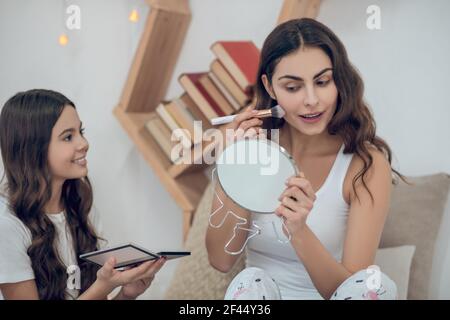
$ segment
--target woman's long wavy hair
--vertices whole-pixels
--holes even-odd
[[[52,129],[66,106],[76,107],[71,101],[63,95],[54,91],[37,89],[18,93],[9,99],[4,106],[0,115],[0,146],[4,169],[3,181],[6,176],[4,194],[7,198],[10,210],[29,228],[32,238],[32,242],[27,252],[31,260],[40,299],[65,299],[68,276],[66,267],[62,262],[55,247],[56,231],[54,225],[44,212],[44,206],[50,200],[52,192],[51,187],[52,175],[49,168],[48,151],[52,133]],[[86,177],[81,179],[69,179],[64,182],[62,192],[62,199],[67,221],[74,243],[74,250],[77,256],[82,253],[88,252],[98,249],[98,238],[88,218],[92,206],[93,194],[89,179]],[[81,292],[85,291],[95,280],[98,268],[78,259],[78,265],[81,271]]]
[[[261,77],[265,74],[272,85],[272,78],[276,67],[282,58],[304,47],[318,47],[326,53],[332,62],[333,76],[338,92],[338,97],[336,111],[326,130],[332,135],[339,135],[345,143],[344,153],[356,153],[363,161],[364,165],[362,169],[354,178],[352,182],[353,189],[358,198],[356,191],[356,182],[360,179],[373,200],[373,197],[365,182],[366,173],[373,164],[373,158],[369,152],[368,143],[384,153],[391,165],[392,159],[392,154],[391,150],[385,141],[376,135],[376,127],[374,119],[368,107],[363,98],[364,86],[361,78],[354,66],[350,63],[344,45],[330,29],[316,20],[307,18],[301,18],[288,21],[279,25],[269,34],[264,43],[261,52],[260,60],[255,89],[256,97],[256,109],[265,109],[273,107],[277,104],[276,100],[272,99],[263,84]],[[275,129],[280,128],[285,124],[285,119],[268,118],[263,125],[265,129]],[[398,172],[391,167],[392,171],[399,177],[406,182],[405,178]]]

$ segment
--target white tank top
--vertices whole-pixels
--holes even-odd
[[[285,239],[280,218],[273,214],[261,214],[252,212],[252,218],[254,223],[261,227],[261,234],[250,239],[246,249],[247,253],[246,263],[247,267],[258,267],[266,271],[276,281],[280,288],[282,299],[323,299],[312,283],[307,271],[290,243],[282,243],[276,239]],[[339,151],[328,176],[324,183],[316,193],[316,198],[314,205],[307,218],[307,225],[321,242],[337,261],[341,261],[349,208],[343,197],[343,183],[353,155],[343,153],[344,143]]]

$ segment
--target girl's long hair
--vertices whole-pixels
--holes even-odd
[[[392,162],[392,153],[387,143],[376,135],[376,125],[370,110],[363,98],[364,86],[361,78],[354,66],[350,63],[344,45],[328,27],[313,19],[303,18],[288,21],[279,25],[269,34],[264,43],[261,52],[260,61],[255,88],[256,98],[256,109],[264,109],[273,107],[277,104],[276,100],[272,99],[264,87],[261,77],[265,74],[270,82],[275,71],[276,66],[282,58],[304,47],[318,47],[326,53],[332,62],[333,70],[333,76],[338,92],[338,97],[336,111],[327,128],[330,135],[339,135],[345,143],[344,153],[355,153],[362,159],[364,166],[353,179],[352,184],[355,195],[359,198],[356,192],[356,182],[360,179],[373,200],[373,197],[365,182],[366,173],[373,164],[373,158],[369,151],[369,147],[373,146],[384,154],[391,165]],[[270,118],[264,122],[264,129],[275,129],[280,128],[286,123],[284,119]],[[406,182],[405,178],[391,166],[391,170],[399,177]]]
[[[74,104],[62,94],[53,91],[36,89],[25,92],[19,92],[7,101],[0,114],[0,144],[4,170],[2,180],[6,178],[4,191],[10,210],[27,226],[31,233],[32,242],[27,252],[30,258],[40,299],[66,299],[65,292],[68,278],[67,269],[55,248],[56,232],[54,225],[44,212],[44,206],[50,200],[52,192],[51,185],[52,176],[49,168],[48,157],[48,152],[52,129],[66,106],[75,108]],[[86,177],[81,179],[71,179],[64,182],[62,192],[62,200],[68,225],[74,242],[74,250],[78,258],[79,254],[95,250],[98,246],[98,238],[88,218],[92,206],[93,194],[89,179]],[[95,280],[98,268],[83,261],[77,260],[81,271],[81,292],[85,291]]]

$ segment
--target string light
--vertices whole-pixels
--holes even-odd
[[[132,11],[130,13],[128,18],[130,22],[135,23],[139,22],[140,17],[137,9],[132,9]],[[58,41],[59,45],[64,47],[65,46],[68,44],[69,40],[69,38],[66,33],[61,33],[58,39]],[[63,9],[65,9],[67,6],[68,5],[67,0],[65,0],[63,5]],[[66,13],[64,10],[63,19],[64,23],[65,22],[64,20]]]
[[[139,15],[137,10],[135,9],[133,9],[130,14],[129,17],[129,21],[133,22],[134,23],[138,22],[139,18]]]
[[[73,41],[77,39],[76,35],[76,31],[81,29],[81,7],[75,2],[79,2],[76,0],[65,0],[60,2],[61,4],[61,12],[62,10],[61,21],[63,26],[62,30],[59,35],[58,40],[58,44],[63,47],[69,45],[73,47],[74,42]]]
[[[61,46],[66,46],[68,42],[68,38],[67,35],[63,34],[62,33],[59,37],[58,41]]]
[[[69,4],[68,4],[67,0],[63,0],[65,1],[60,1],[61,15],[61,22],[62,28],[57,40],[59,45],[62,47],[66,47],[68,45],[69,39],[68,35],[68,31],[66,27],[66,23],[67,15],[66,10]]]

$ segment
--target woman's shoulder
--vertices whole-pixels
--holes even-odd
[[[384,152],[379,150],[374,144],[366,143],[368,153],[372,159],[372,165],[368,170],[367,174],[370,174],[375,171],[377,172],[382,171],[391,171],[391,165],[387,157]],[[364,160],[362,156],[354,152],[350,166],[349,171],[353,172],[352,176],[355,176],[364,168],[365,164]],[[368,161],[366,157],[366,162]]]
[[[392,169],[388,159],[384,153],[376,148],[374,145],[367,143],[367,149],[372,159],[372,164],[367,170],[364,175],[364,180],[366,183],[372,179],[376,173],[377,178],[383,179],[387,184],[391,182],[392,176]],[[345,178],[344,185],[345,196],[347,203],[354,193],[352,185],[355,178],[357,179],[355,182],[355,187],[363,187],[360,174],[364,169],[365,163],[362,157],[356,153],[354,153]]]

